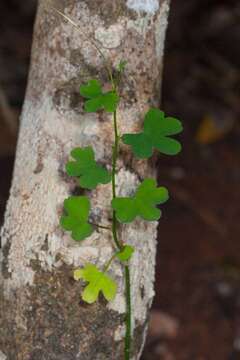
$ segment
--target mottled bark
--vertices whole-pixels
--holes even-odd
[[[41,0],[39,6],[35,28],[28,87],[23,110],[12,186],[1,237],[2,243],[0,289],[0,357],[14,360],[123,359],[124,316],[125,308],[123,274],[122,268],[116,263],[110,268],[119,285],[116,299],[107,305],[103,299],[90,307],[79,300],[82,284],[72,281],[72,271],[74,267],[83,265],[89,260],[101,266],[112,253],[111,234],[103,230],[97,231],[80,245],[71,240],[68,234],[62,232],[58,225],[64,198],[76,191],[76,183],[66,176],[64,168],[70,149],[75,146],[93,145],[99,161],[107,166],[111,163],[111,153],[113,137],[111,116],[104,114],[84,114],[83,101],[79,94],[79,85],[92,77],[97,77],[104,83],[108,83],[103,58],[90,43],[85,41],[85,34],[94,38],[115,67],[122,58],[128,62],[121,91],[122,99],[118,116],[121,133],[138,130],[141,126],[143,114],[149,106],[158,104],[164,40],[169,5],[167,0],[103,0],[56,0],[54,5],[75,21],[83,31],[79,32],[47,6],[47,0]],[[134,344],[132,358],[138,360],[143,345],[149,308],[154,294],[153,290],[157,224],[137,220],[130,225],[122,226],[121,237],[136,248],[131,264],[131,274],[133,305]],[[117,187],[118,194],[131,194],[141,179],[147,175],[155,176],[154,162],[135,161],[127,147],[122,146],[118,164]],[[93,222],[109,223],[110,213],[111,185],[98,186],[91,194]]]

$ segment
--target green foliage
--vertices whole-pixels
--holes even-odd
[[[83,148],[76,148],[71,151],[71,157],[76,161],[69,161],[66,165],[66,170],[68,175],[71,176],[79,177],[79,183],[82,188],[90,189],[94,189],[99,184],[105,184],[111,182],[111,174],[104,168],[96,163],[94,156],[94,152],[92,147],[87,147]]]
[[[128,261],[132,256],[134,252],[134,247],[133,247],[129,245],[125,245],[124,247],[123,245],[123,249],[119,251],[116,255],[120,261]]]
[[[145,179],[137,188],[134,197],[115,197],[116,191],[116,182],[117,162],[119,151],[119,140],[117,118],[117,107],[119,103],[118,90],[126,64],[126,60],[121,60],[116,69],[114,77],[110,67],[106,66],[113,90],[104,92],[98,80],[92,79],[85,85],[80,86],[80,94],[86,99],[84,107],[86,112],[95,112],[101,109],[113,114],[113,124],[114,142],[112,150],[112,173],[108,172],[105,168],[97,164],[92,147],[75,148],[71,152],[72,159],[66,164],[67,175],[78,178],[80,186],[85,189],[94,189],[100,184],[106,184],[112,181],[112,238],[117,249],[105,266],[104,271],[100,271],[94,264],[86,264],[85,267],[74,271],[74,280],[82,279],[87,283],[82,295],[82,299],[89,304],[96,302],[101,292],[107,301],[113,300],[117,291],[117,284],[106,272],[113,260],[118,259],[124,266],[126,306],[126,314],[125,318],[126,330],[124,352],[124,359],[129,360],[131,351],[131,335],[132,331],[131,324],[131,287],[129,266],[127,262],[132,256],[134,252],[134,247],[127,245],[122,245],[122,241],[118,237],[118,221],[122,223],[128,223],[139,217],[148,221],[156,221],[161,217],[161,211],[156,207],[168,200],[168,190],[164,187],[157,187],[156,179]],[[143,131],[135,134],[124,134],[121,139],[125,144],[130,145],[135,156],[139,158],[149,158],[155,149],[164,154],[175,155],[181,150],[181,144],[171,136],[179,134],[182,130],[182,125],[180,121],[172,117],[165,117],[164,113],[158,109],[152,108],[145,114]],[[80,241],[91,235],[94,227],[88,222],[90,207],[89,199],[85,196],[72,196],[64,201],[64,207],[65,213],[60,220],[62,228],[70,232],[74,240]],[[108,226],[95,225],[105,230],[109,230]]]
[[[112,207],[116,212],[116,216],[119,221],[123,223],[127,223],[132,221],[138,216],[142,217],[145,220],[151,221],[158,220],[161,215],[161,211],[155,207],[156,205],[164,203],[168,200],[168,192],[166,188],[162,187],[157,188],[156,180],[148,178],[143,181],[138,188],[134,197],[118,197],[112,200]]]
[[[132,145],[132,150],[136,157],[141,158],[149,158],[153,153],[153,149],[155,148],[164,154],[169,155],[176,155],[181,149],[181,144],[176,140],[169,137],[169,136],[179,134],[182,130],[182,125],[180,121],[172,117],[165,117],[163,112],[158,109],[152,108],[146,113],[144,120],[144,127],[143,132],[136,134],[124,134],[122,138],[123,142],[128,145]]]
[[[93,231],[93,226],[88,223],[88,219],[90,208],[90,204],[89,199],[85,196],[73,196],[68,198],[64,202],[64,208],[67,215],[63,215],[60,220],[60,223],[63,228],[68,231],[71,231],[71,235],[74,240],[80,241],[86,238],[91,235]]]
[[[85,281],[89,283],[85,288],[82,294],[82,299],[86,302],[90,304],[95,302],[98,298],[100,291],[108,302],[114,299],[116,294],[117,289],[117,285],[115,281],[103,272],[99,271],[95,265],[91,264],[87,264],[83,269],[78,269],[74,271],[74,279],[77,280],[83,279]]]
[[[118,105],[119,101],[119,97],[115,91],[110,91],[103,93],[101,83],[97,80],[93,79],[88,82],[87,85],[82,85],[80,88],[80,94],[84,97],[88,99],[85,103],[85,111],[88,112],[95,112],[99,110],[103,109],[107,112],[111,113],[115,111]]]

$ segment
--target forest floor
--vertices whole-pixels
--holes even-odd
[[[181,155],[173,159],[160,157],[158,164],[159,184],[167,186],[172,198],[165,207],[159,226],[156,291],[146,348],[142,360],[240,360],[240,273],[240,121],[239,94],[236,89],[240,79],[239,65],[240,61],[240,32],[236,30],[239,23],[240,9],[238,1],[204,0],[194,0],[187,2],[172,1],[172,7],[166,45],[165,65],[163,74],[162,107],[166,113],[182,119],[185,131],[182,137],[183,149]],[[0,3],[0,102],[0,224],[3,220],[3,214],[11,180],[16,138],[14,122],[21,110],[26,83],[31,42],[34,8],[32,0],[21,2],[14,0]],[[3,112],[2,104],[6,101],[8,105]]]

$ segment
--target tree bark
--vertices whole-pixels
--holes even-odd
[[[150,105],[158,105],[164,41],[169,5],[169,0],[80,0],[57,0],[52,4],[78,24],[80,32],[53,11],[46,0],[40,0],[35,26],[30,74],[22,116],[11,192],[7,207],[1,238],[2,243],[0,289],[0,359],[17,360],[123,359],[124,316],[125,308],[123,271],[120,265],[114,264],[110,269],[119,286],[116,299],[107,305],[103,299],[93,305],[85,305],[80,299],[82,284],[72,281],[72,270],[90,261],[102,266],[112,253],[111,234],[104,230],[95,231],[92,236],[80,244],[72,241],[69,235],[62,232],[59,226],[59,218],[62,212],[64,198],[76,192],[77,184],[66,176],[64,168],[72,147],[92,145],[100,162],[108,167],[111,162],[113,136],[111,116],[104,114],[86,114],[83,110],[83,100],[79,94],[79,86],[91,77],[99,78],[104,84],[108,83],[104,62],[101,56],[85,37],[92,36],[115,68],[121,59],[127,59],[127,66],[121,89],[122,98],[118,118],[121,133],[140,130],[144,113]],[[154,294],[154,276],[157,224],[137,220],[133,223],[122,227],[121,237],[136,248],[131,264],[134,341],[131,359],[139,359],[144,342],[148,313]],[[118,164],[117,185],[118,194],[131,194],[144,176],[155,176],[154,161],[148,162],[133,159],[128,147],[122,146]],[[97,223],[108,224],[110,215],[111,185],[104,185],[91,192],[92,220]]]

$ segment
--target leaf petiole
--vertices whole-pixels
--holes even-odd
[[[108,261],[104,267],[103,272],[104,273],[106,273],[108,270],[112,262],[116,257],[117,256],[117,252],[116,251]]]
[[[89,224],[90,224],[98,228],[99,228],[111,231],[111,228],[107,226],[97,224],[93,222],[90,222],[89,220]]]

